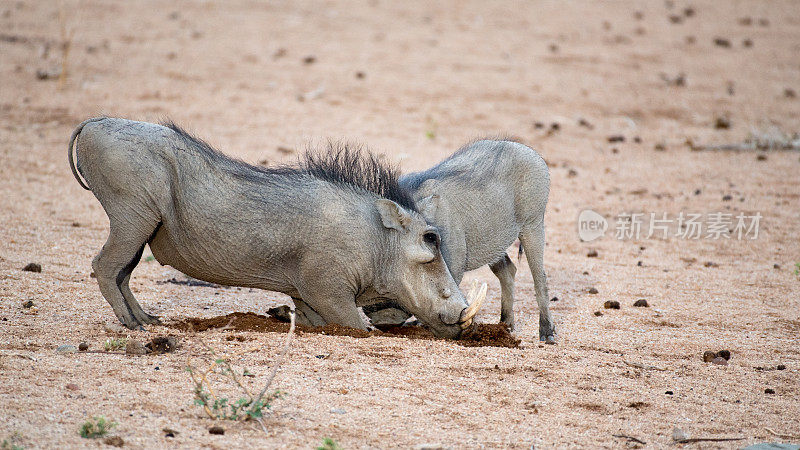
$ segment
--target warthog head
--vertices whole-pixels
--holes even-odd
[[[381,287],[384,293],[390,293],[397,305],[407,312],[414,315],[438,337],[455,338],[461,334],[462,330],[470,326],[487,293],[485,283],[479,291],[474,285],[468,299],[464,297],[449,271],[440,251],[440,238],[437,229],[428,224],[418,213],[408,210],[389,200],[379,199],[376,204],[382,224],[388,230],[387,254],[392,256],[383,259]]]

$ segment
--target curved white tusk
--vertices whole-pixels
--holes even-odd
[[[461,319],[461,328],[467,328],[474,322],[472,320],[479,310],[486,297],[487,287],[487,283],[482,283],[481,288],[476,291],[477,281],[473,281],[472,287],[468,295],[468,299],[470,302],[469,306],[462,312]]]

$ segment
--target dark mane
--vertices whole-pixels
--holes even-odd
[[[406,209],[417,211],[413,197],[398,183],[399,173],[397,167],[384,162],[377,156],[367,150],[341,143],[329,143],[325,150],[307,150],[298,164],[273,167],[254,166],[240,160],[226,156],[201,139],[193,136],[171,121],[162,122],[162,125],[174,131],[189,147],[203,155],[215,164],[228,167],[241,176],[252,177],[259,175],[297,175],[304,174],[343,187],[371,192],[379,196],[394,201]]]
[[[326,151],[307,151],[301,164],[301,168],[316,178],[337,184],[354,186],[391,200],[409,210],[416,211],[416,206],[412,197],[398,182],[399,175],[397,167],[386,163],[373,153],[341,143],[329,143]]]

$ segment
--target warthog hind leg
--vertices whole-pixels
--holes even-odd
[[[549,300],[546,273],[544,267],[543,258],[545,246],[545,231],[543,219],[537,225],[527,225],[522,228],[519,237],[527,257],[528,264],[532,274],[535,285],[536,298],[539,310],[540,336],[540,340],[553,344],[555,343],[555,328],[549,307]]]
[[[514,300],[514,279],[516,272],[516,267],[506,253],[498,262],[490,265],[490,268],[500,281],[501,291],[501,322],[505,323],[512,332],[514,329],[514,312],[513,308]]]
[[[112,220],[109,236],[100,253],[94,258],[92,265],[102,294],[111,305],[114,312],[123,325],[132,329],[141,328],[143,324],[157,322],[158,318],[145,313],[131,292],[128,285],[131,273],[139,261],[145,244],[158,225],[154,224],[144,231],[140,228],[135,230],[128,221],[121,225]]]

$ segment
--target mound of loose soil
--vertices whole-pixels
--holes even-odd
[[[202,332],[211,329],[219,329],[237,331],[266,332],[287,332],[290,325],[275,318],[253,313],[246,313],[237,312],[226,315],[208,318],[190,318],[174,322],[169,325],[182,331]],[[299,325],[295,328],[299,334],[306,333],[363,338],[374,336],[393,336],[417,339],[438,340],[431,332],[419,326],[381,326],[377,331],[366,331],[336,324],[328,324],[320,327],[311,327]],[[471,347],[487,346],[515,348],[519,346],[520,340],[514,337],[503,324],[479,324],[454,343],[464,346]]]

